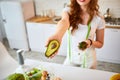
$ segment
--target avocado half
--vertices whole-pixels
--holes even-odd
[[[81,50],[85,50],[87,48],[88,44],[84,41],[82,42],[80,42],[78,48]]]
[[[60,45],[60,44],[58,40],[51,40],[49,43],[47,48],[45,54],[46,57],[50,57],[52,55],[59,49]]]

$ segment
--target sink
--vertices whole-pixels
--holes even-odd
[[[52,19],[53,21],[53,22],[57,23],[61,20],[61,16],[57,16]]]

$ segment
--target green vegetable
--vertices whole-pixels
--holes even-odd
[[[46,50],[45,55],[46,57],[50,57],[52,55],[59,49],[60,45],[60,44],[57,40],[53,40],[51,41],[50,41]]]
[[[10,75],[5,79],[8,80],[40,80],[42,75],[42,71],[36,68],[33,68],[31,71],[27,72],[23,73],[25,74],[15,73]]]
[[[26,73],[26,74],[29,78],[29,80],[40,80],[42,75],[42,71],[36,68],[33,68],[31,71],[27,72]]]
[[[9,75],[6,80],[25,80],[24,75],[19,73],[16,73]]]
[[[82,42],[80,42],[78,48],[81,50],[85,50],[87,48],[88,44],[84,41]]]
[[[40,80],[42,75],[42,72],[38,72],[34,74],[30,76],[29,75],[29,80]]]

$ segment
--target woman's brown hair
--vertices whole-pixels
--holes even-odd
[[[81,24],[83,20],[82,19],[80,16],[82,15],[82,8],[81,10],[79,3],[78,5],[77,0],[71,0],[71,2],[69,6],[70,6],[70,15],[69,13],[70,17],[69,19],[70,21],[70,26],[72,26],[72,32],[77,29],[78,29],[78,25],[80,22]],[[97,3],[98,3],[98,0],[90,0],[90,2],[89,2],[87,11],[90,16],[90,19],[89,18],[88,23],[92,21],[91,20],[92,20],[94,15],[97,14],[98,16],[99,10],[98,12],[99,7]]]

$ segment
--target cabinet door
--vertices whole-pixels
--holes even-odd
[[[119,43],[120,39],[120,29],[116,29],[106,28],[105,31],[104,45],[101,49],[97,49],[97,54],[98,60],[106,61],[109,62],[120,63],[120,41]]]
[[[27,25],[27,29],[29,41],[30,47],[32,51],[36,51],[44,53],[46,50],[46,49],[45,45],[47,40],[51,35],[55,33],[56,28],[56,24],[49,24],[35,23],[27,22],[26,25]],[[67,52],[67,40],[66,33],[64,37],[63,38],[63,42],[62,40],[61,46],[59,50],[58,55],[62,55],[65,56]]]
[[[44,45],[43,47],[44,41],[43,43],[44,39],[44,29],[42,24],[32,23],[27,22],[26,24],[28,37],[30,49],[33,51],[36,51],[43,52],[43,51]]]
[[[19,37],[17,38],[21,39],[20,33],[17,32],[21,32],[21,29],[23,32],[22,28],[24,28],[20,26],[24,26],[23,17],[20,3],[16,2],[2,2],[1,5],[1,11],[4,24],[7,37],[8,38],[12,38],[12,39],[16,37]]]
[[[12,1],[4,1],[0,3],[0,6],[3,20],[5,28],[6,36],[8,40],[9,44],[11,48],[26,49],[28,50],[28,45],[26,33],[24,21],[22,12],[22,8],[20,2]]]

